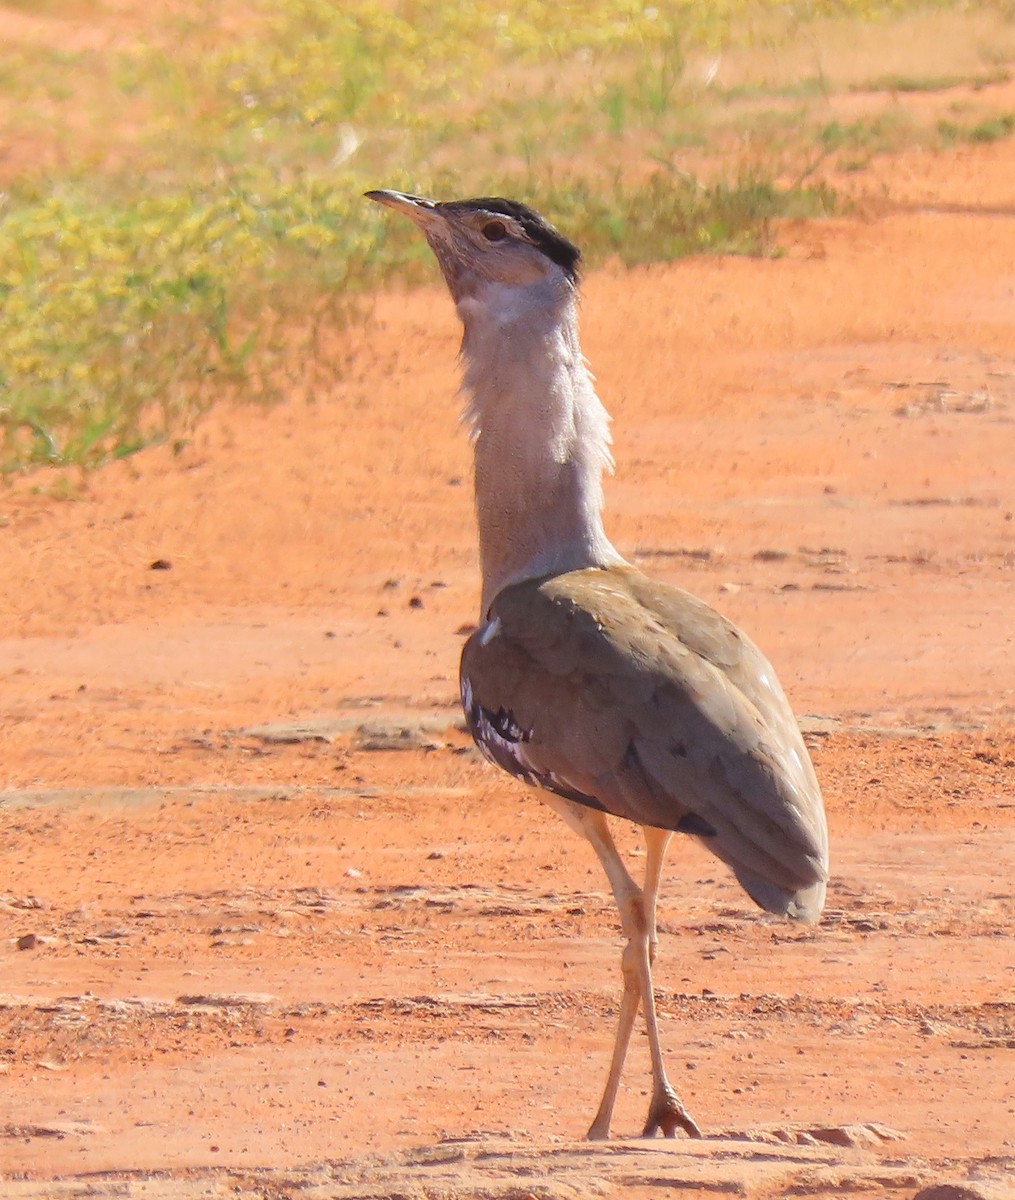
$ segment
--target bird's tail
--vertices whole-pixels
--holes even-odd
[[[820,878],[794,892],[788,891],[746,868],[734,863],[730,863],[737,878],[747,893],[762,909],[775,914],[788,916],[792,919],[810,923],[819,920],[824,906],[826,890],[826,880]]]

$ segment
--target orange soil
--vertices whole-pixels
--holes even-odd
[[[56,1195],[54,1180],[87,1174],[101,1195],[132,1172],[219,1174],[404,1153],[444,1137],[512,1135],[515,1150],[580,1137],[599,1098],[619,992],[617,921],[592,855],[528,792],[481,764],[456,725],[456,656],[478,600],[468,447],[456,420],[455,314],[437,289],[378,297],[329,402],[214,411],[180,457],[157,448],[91,476],[72,501],[52,499],[38,475],[0,494],[4,838],[0,839],[0,1067],[7,1101],[0,1122],[0,1195]],[[692,846],[675,848],[664,886],[658,976],[665,1047],[684,1100],[706,1130],[881,1123],[906,1135],[886,1149],[841,1150],[856,1191],[914,1187],[929,1178],[1005,1173],[1015,1159],[1015,981],[1011,942],[1015,864],[1015,483],[1015,221],[1005,216],[933,210],[935,203],[996,204],[1001,181],[1015,178],[1010,144],[905,163],[916,211],[782,228],[785,256],[768,261],[709,259],[589,277],[584,292],[585,345],[616,423],[617,478],[608,484],[608,525],[615,544],[649,571],[690,588],[746,626],[773,659],[805,723],[830,812],[834,871],[825,923],[803,931],[758,917],[722,868]],[[647,1053],[635,1044],[614,1128],[636,1132],[646,1103]],[[757,1160],[743,1165],[736,1195],[782,1195]],[[650,1183],[612,1180],[616,1194],[654,1196]],[[250,729],[310,722],[303,736]]]

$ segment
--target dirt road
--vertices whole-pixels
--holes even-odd
[[[912,210],[781,229],[782,257],[766,261],[707,259],[587,279],[585,343],[615,425],[618,477],[608,485],[608,528],[618,547],[647,570],[694,590],[744,625],[769,653],[804,720],[829,807],[834,872],[825,922],[802,930],[757,915],[721,866],[690,845],[675,849],[663,889],[659,982],[664,1044],[683,1099],[710,1136],[705,1142],[579,1144],[603,1083],[619,992],[617,919],[592,854],[528,793],[481,763],[457,724],[456,659],[478,599],[467,446],[456,419],[456,318],[441,290],[379,297],[353,343],[345,381],[317,404],[214,412],[179,456],[158,448],[98,473],[60,499],[38,475],[0,494],[0,711],[3,727],[0,860],[0,1196],[588,1196],[873,1194],[910,1197],[929,1185],[962,1182],[970,1195],[1001,1195],[1015,1169],[1015,541],[1015,219],[953,210],[958,174],[996,208],[1013,152],[1003,143],[897,164]],[[614,1127],[623,1140],[638,1131],[648,1096],[644,1041],[634,1047]]]

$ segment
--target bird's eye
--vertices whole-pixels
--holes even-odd
[[[499,241],[507,236],[507,228],[501,221],[490,221],[483,226],[482,233],[487,240],[493,242]]]

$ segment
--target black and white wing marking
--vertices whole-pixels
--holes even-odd
[[[532,740],[534,730],[521,728],[510,710],[501,707],[495,712],[482,706],[474,697],[471,682],[464,672],[460,681],[462,705],[467,725],[476,744],[488,761],[531,786],[544,789],[583,805],[605,811],[603,804],[593,796],[575,789],[549,771],[536,769],[526,754],[526,744]]]

